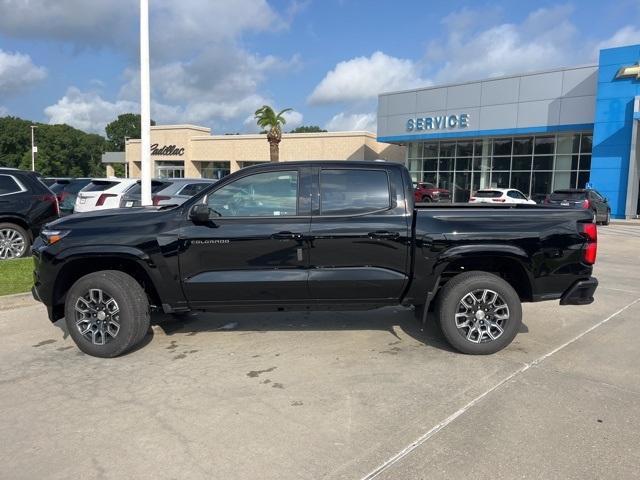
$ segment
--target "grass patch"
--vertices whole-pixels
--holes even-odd
[[[29,292],[33,284],[33,272],[34,266],[32,258],[23,258],[19,259],[0,260],[0,296],[4,295]]]

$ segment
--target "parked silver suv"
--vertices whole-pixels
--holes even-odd
[[[167,179],[153,179],[151,183],[151,189],[153,205],[179,205],[181,204],[210,185],[218,180],[208,179],[169,178]],[[137,207],[141,205],[141,183],[138,181],[128,189],[123,196],[120,203],[121,208]]]

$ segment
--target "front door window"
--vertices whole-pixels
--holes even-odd
[[[297,215],[298,171],[275,171],[250,175],[239,179],[217,190],[208,196],[206,203],[212,210],[214,214],[223,217],[264,217],[293,216]]]

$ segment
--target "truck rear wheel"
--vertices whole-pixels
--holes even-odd
[[[519,296],[511,286],[501,278],[493,274],[479,271],[472,271],[457,275],[445,284],[438,298],[438,317],[442,332],[452,347],[463,353],[481,355],[494,353],[509,345],[519,330],[522,319],[522,311]]]
[[[69,333],[80,350],[92,356],[109,358],[118,356],[130,350],[143,339],[149,328],[150,321],[149,304],[145,291],[135,279],[120,271],[106,270],[88,274],[76,281],[67,293],[65,304],[65,320]]]

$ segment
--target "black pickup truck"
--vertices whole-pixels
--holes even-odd
[[[525,205],[491,206],[415,204],[411,179],[404,165],[386,162],[340,162],[287,162],[247,167],[225,178],[178,207],[149,207],[110,210],[72,215],[49,224],[32,248],[35,264],[33,296],[46,305],[52,322],[64,316],[70,334],[80,349],[93,356],[111,357],[124,353],[140,342],[148,331],[151,309],[177,314],[192,310],[227,311],[305,309],[365,310],[390,305],[414,306],[420,320],[425,321],[430,306],[434,307],[442,332],[453,347],[468,354],[490,354],[507,346],[517,334],[522,318],[521,302],[560,300],[560,304],[590,304],[598,282],[591,275],[597,247],[596,227],[589,212]]]

